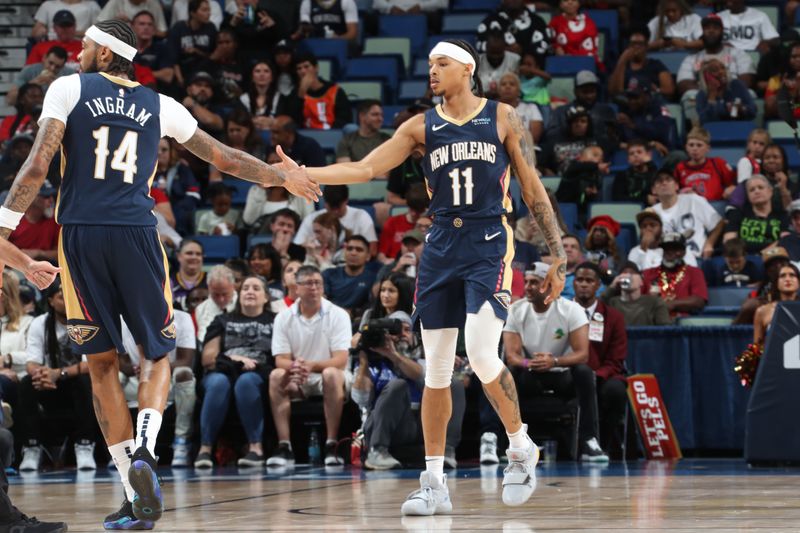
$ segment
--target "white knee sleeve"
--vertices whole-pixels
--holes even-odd
[[[496,316],[490,302],[485,302],[477,314],[467,314],[465,329],[465,341],[467,354],[470,365],[481,382],[485,384],[494,381],[498,376],[504,367],[498,353],[499,343],[503,327],[503,321]]]
[[[422,327],[422,338],[426,362],[425,386],[435,389],[449,388],[452,379],[458,333],[458,328],[447,328],[428,330]]]

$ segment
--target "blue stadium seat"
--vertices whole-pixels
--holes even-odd
[[[339,142],[342,136],[342,131],[338,129],[323,130],[317,129],[299,129],[298,133],[315,140],[319,143],[323,150],[330,153],[334,153]]]
[[[475,46],[476,42],[476,36],[475,32],[470,34],[464,34],[432,35],[427,38],[426,45],[423,55],[427,58],[427,52],[429,51],[437,44],[441,41],[449,39],[458,39],[463,40]]]
[[[461,33],[474,33],[486,15],[485,13],[477,12],[475,13],[449,13],[445,14],[442,20],[442,33],[446,34]]]
[[[605,54],[607,57],[610,51],[615,57],[619,46],[619,19],[617,10],[607,9],[588,9],[584,11],[595,23],[599,32],[604,32],[606,36]]]
[[[578,213],[577,204],[571,203],[560,203],[559,206],[562,217],[569,231],[573,233],[576,231],[578,224]]]
[[[593,57],[585,56],[552,56],[547,59],[547,72],[553,76],[574,76],[578,71],[587,70],[596,72],[596,63]]]
[[[627,258],[628,254],[633,247],[636,240],[636,234],[627,224],[620,228],[620,232],[616,238],[617,249],[621,258]],[[637,240],[636,244],[638,244]]]
[[[348,60],[348,41],[337,39],[313,38],[302,40],[299,46],[304,49],[314,54],[318,59],[321,58],[331,59],[335,61],[336,72],[341,74],[345,70]]]
[[[400,84],[397,97],[398,102],[403,103],[412,103],[417,99],[423,97],[428,87],[428,82],[419,80],[403,80]]]
[[[676,75],[683,61],[689,54],[685,52],[653,52],[648,54],[649,59],[656,59],[662,62],[672,75]]]
[[[738,312],[742,304],[747,298],[752,289],[747,287],[740,288],[732,287],[712,287],[708,289],[709,300],[703,311],[704,314],[734,314]]]
[[[429,65],[427,57],[423,58],[417,58],[414,62],[412,68],[412,77],[417,78],[421,78],[428,79],[429,75]]]
[[[450,8],[451,11],[472,11],[489,12],[494,11],[500,5],[500,0],[452,0]]]
[[[403,105],[383,105],[383,113],[384,117],[382,127],[387,128],[393,127],[394,117],[400,112],[406,109],[407,106]]]
[[[258,244],[268,244],[272,242],[272,234],[249,234],[247,240],[247,251]]]
[[[236,235],[223,236],[205,235],[195,235],[190,238],[196,240],[202,245],[204,253],[204,261],[208,264],[216,264],[221,263],[232,257],[239,257],[240,249],[239,237]]]
[[[709,155],[713,157],[719,157],[723,159],[735,169],[738,161],[744,154],[745,148],[743,143],[739,148],[719,148],[713,147],[710,152]],[[712,137],[712,146],[714,143]]]
[[[714,208],[720,216],[724,217],[725,215],[725,211],[728,204],[725,200],[720,200],[716,201],[713,201],[709,202]]]
[[[777,142],[783,147],[786,153],[788,165],[792,170],[796,171],[800,169],[800,150],[799,152],[796,145],[792,140],[791,142],[783,141]]]
[[[373,99],[383,101],[384,89],[384,81],[370,80],[368,81],[344,81],[337,83],[347,95],[351,104],[362,100]]]
[[[424,47],[428,34],[427,23],[427,19],[425,15],[380,15],[378,25],[378,35],[389,37],[408,37],[410,40],[412,54],[419,56],[425,52],[422,48]]]
[[[232,200],[232,205],[240,206],[245,204],[248,192],[253,185],[253,183],[239,179],[233,178],[224,178],[223,183],[227,186],[232,189],[233,193]]]
[[[400,76],[402,60],[400,56],[374,55],[376,56],[363,56],[359,58],[353,58],[349,60],[345,73],[345,79],[349,80],[366,79],[383,79],[387,86],[393,90],[398,84]]]
[[[603,176],[602,180],[601,193],[600,200],[604,202],[609,202],[613,201],[613,185],[615,177],[612,175],[606,175],[608,176]]]
[[[703,126],[709,133],[711,137],[711,144],[715,147],[737,147],[741,149],[745,147],[748,135],[756,126],[754,122],[746,121],[720,121],[716,122],[707,122]]]

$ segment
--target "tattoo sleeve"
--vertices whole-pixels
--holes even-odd
[[[561,241],[561,233],[552,207],[546,191],[540,180],[536,168],[536,159],[533,141],[516,112],[511,108],[507,116],[512,135],[519,139],[519,147],[513,146],[509,149],[513,171],[520,183],[523,194],[523,198],[542,233],[550,251],[553,256],[560,259],[566,258]],[[557,271],[564,279],[566,267],[562,264]]]
[[[201,159],[212,164],[222,172],[236,176],[244,180],[266,186],[282,186],[286,180],[283,171],[260,160],[244,152],[229,147],[221,143],[203,131],[198,129],[194,135],[183,144],[188,150]]]
[[[4,203],[4,207],[20,213],[25,212],[36,197],[46,177],[51,160],[60,147],[64,132],[65,126],[61,121],[51,118],[45,119],[37,134],[34,144],[28,157],[21,167]],[[0,237],[7,239],[11,232],[10,228],[0,228]]]

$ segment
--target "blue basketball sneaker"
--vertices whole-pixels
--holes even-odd
[[[134,516],[131,502],[126,498],[119,510],[107,516],[104,520],[103,525],[106,530],[150,530],[154,528],[154,522],[150,521],[143,521],[138,519]]]
[[[140,447],[134,453],[131,459],[131,465],[129,469],[129,481],[135,493],[132,503],[132,510],[135,517],[142,521],[150,521],[155,522],[161,518],[163,511],[163,498],[158,477],[156,473],[157,462],[145,447]]]

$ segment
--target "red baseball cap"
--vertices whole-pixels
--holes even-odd
[[[618,236],[621,228],[620,223],[618,222],[612,217],[608,215],[599,215],[592,218],[588,221],[588,230],[591,231],[594,226],[601,226],[607,228],[611,232],[614,237]]]

